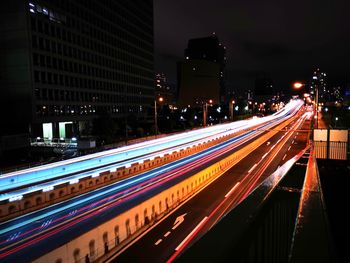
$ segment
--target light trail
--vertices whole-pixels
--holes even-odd
[[[214,126],[198,130],[179,134],[140,143],[115,149],[67,160],[41,166],[20,171],[1,175],[0,178],[0,191],[3,192],[13,188],[19,187],[25,185],[37,183],[46,180],[51,180],[58,177],[102,166],[142,156],[148,154],[184,144],[223,132],[232,130],[232,133],[267,122],[272,121],[301,107],[302,101],[292,101],[285,106],[282,110],[270,116]]]

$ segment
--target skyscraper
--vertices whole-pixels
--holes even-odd
[[[315,97],[316,95],[316,90],[318,90],[318,93],[319,101],[328,101],[329,99],[330,94],[326,84],[326,73],[323,72],[322,73],[318,67],[313,73],[312,80],[311,78],[310,93],[312,97]]]
[[[168,84],[166,76],[164,73],[158,73],[155,75],[156,81],[156,97],[161,97],[163,98],[165,103],[169,105],[174,105],[175,103],[175,92],[173,88]]]
[[[214,103],[219,103],[225,99],[224,73],[226,61],[225,53],[226,53],[225,47],[220,43],[216,35],[214,34],[211,36],[202,38],[192,39],[188,41],[188,46],[185,50],[185,57],[184,61],[178,63],[178,78],[179,104],[183,106],[190,104],[203,103],[205,100],[210,99],[214,101]]]
[[[151,107],[154,95],[153,46],[153,0],[113,1],[84,0],[36,1],[14,0],[1,7],[1,18],[0,29],[2,37],[0,41],[1,71],[1,115],[6,124],[2,126],[0,135],[28,134],[32,137],[68,137],[75,136],[99,114],[110,114],[114,119],[127,114],[134,114],[141,118],[146,118],[147,107]]]
[[[255,95],[273,95],[274,92],[273,83],[272,79],[265,73],[262,73],[258,75],[255,80],[255,87],[254,91]]]
[[[224,73],[225,75],[226,57],[226,47],[221,44],[218,38],[214,31],[211,36],[202,38],[190,39],[188,42],[188,46],[185,50],[185,60],[204,60],[216,63],[219,65],[220,94],[221,98],[219,99],[224,100],[225,92],[226,92],[225,87],[225,78]]]

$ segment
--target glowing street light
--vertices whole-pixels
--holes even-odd
[[[299,89],[303,87],[305,84],[304,84],[300,82],[295,82],[293,85],[293,86],[295,89]]]
[[[155,139],[157,136],[158,132],[157,117],[157,99],[154,100],[154,105],[155,113],[154,111],[155,121],[154,119],[155,127]],[[158,100],[159,102],[163,102],[164,101],[163,97],[159,97]]]
[[[234,108],[235,100],[231,100],[229,104],[230,116],[231,121],[233,121],[234,117]]]
[[[210,98],[207,103],[206,100],[203,104],[203,127],[206,127],[207,121],[208,105],[208,104],[212,104],[213,102],[212,98],[211,100]]]

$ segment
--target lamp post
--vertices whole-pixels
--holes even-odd
[[[206,102],[206,100],[203,104],[203,127],[206,127],[207,123],[207,118],[208,108],[208,104],[210,104],[210,106],[213,102],[212,98],[211,100],[210,98],[209,103]]]
[[[157,117],[157,99],[155,99],[154,102],[154,116],[155,120],[154,118],[155,128],[155,138],[157,138],[158,132]],[[163,102],[164,98],[163,100],[163,97],[159,97],[158,100],[159,102]]]
[[[231,121],[235,120],[234,119],[234,108],[235,100],[230,100],[229,104],[230,116]]]

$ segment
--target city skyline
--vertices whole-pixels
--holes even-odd
[[[346,10],[349,10],[349,1],[337,1],[337,4],[331,3],[320,3],[316,1],[295,1],[288,3],[273,1],[248,3],[244,1],[231,2],[224,0],[219,2],[201,1],[200,9],[195,1],[179,1],[173,2],[155,0],[154,4],[155,24],[155,70],[166,73],[171,84],[175,85],[176,79],[176,62],[184,59],[184,50],[189,39],[208,36],[214,32],[219,37],[227,52],[227,69],[226,73],[228,86],[232,86],[236,89],[253,89],[255,77],[260,73],[266,73],[271,75],[277,89],[288,89],[294,80],[307,80],[316,67],[328,73],[328,80],[331,85],[346,85],[350,80],[347,74],[347,62],[350,58],[350,54],[346,47],[350,44],[349,29],[349,23],[347,23]]]
[[[350,77],[348,70],[350,36],[346,12],[350,6],[342,0],[336,4],[296,0],[292,2],[227,0],[216,1],[102,0],[13,0],[1,9],[0,69],[0,109],[2,122],[0,129],[0,263],[24,262],[86,263],[101,262],[243,262],[346,262],[349,228],[344,212],[349,202],[350,164],[349,130],[350,124]]]

